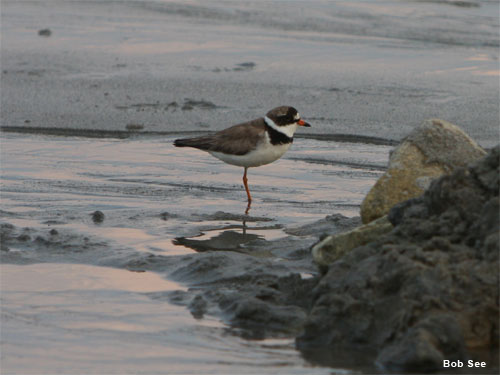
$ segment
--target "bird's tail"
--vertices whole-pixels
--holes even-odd
[[[189,141],[189,139],[176,139],[173,144],[174,146],[179,147],[189,147],[189,145],[187,141]]]
[[[191,147],[200,149],[205,150],[211,147],[210,146],[209,138],[205,137],[200,137],[198,138],[190,138],[178,139],[173,142],[174,146],[179,147]]]

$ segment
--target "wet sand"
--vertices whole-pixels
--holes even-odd
[[[441,3],[404,1],[387,2],[283,3],[266,3],[184,2],[6,2],[2,3],[2,93],[1,99],[2,129],[46,132],[45,128],[74,129],[90,134],[94,130],[164,132],[219,130],[233,124],[258,117],[277,105],[293,105],[313,126],[306,134],[352,134],[400,140],[425,119],[437,117],[459,125],[484,147],[491,147],[499,138],[498,42],[498,2],[482,1],[463,7]],[[38,30],[51,29],[50,37],[38,36]]]

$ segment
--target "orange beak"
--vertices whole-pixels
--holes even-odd
[[[301,126],[307,127],[311,127],[311,125],[310,124],[306,122],[301,119],[298,122],[297,120],[297,124]]]

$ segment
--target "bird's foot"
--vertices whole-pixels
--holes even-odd
[[[249,215],[248,214],[251,208],[251,200],[249,200],[247,206],[246,210],[245,211],[245,215]]]

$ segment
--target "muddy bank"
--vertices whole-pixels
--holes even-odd
[[[236,225],[221,231],[219,235],[202,239],[182,237],[175,240],[176,245],[195,249],[197,253],[169,256],[150,253],[138,253],[134,248],[125,248],[106,254],[109,244],[94,237],[76,233],[63,229],[47,229],[41,230],[4,223],[0,227],[2,264],[31,264],[60,261],[107,266],[138,272],[153,271],[189,287],[188,291],[170,291],[151,294],[151,298],[185,306],[196,319],[202,319],[206,314],[219,317],[231,326],[237,334],[246,338],[259,339],[282,337],[294,337],[301,332],[307,316],[306,311],[311,302],[310,290],[317,284],[317,269],[308,248],[325,233],[340,232],[350,229],[360,224],[359,218],[348,218],[341,215],[333,215],[307,225],[284,228],[289,234],[276,240],[267,240],[253,233],[247,233]],[[215,216],[226,221],[234,220],[234,215],[220,212]],[[270,221],[248,216],[248,222]]]

